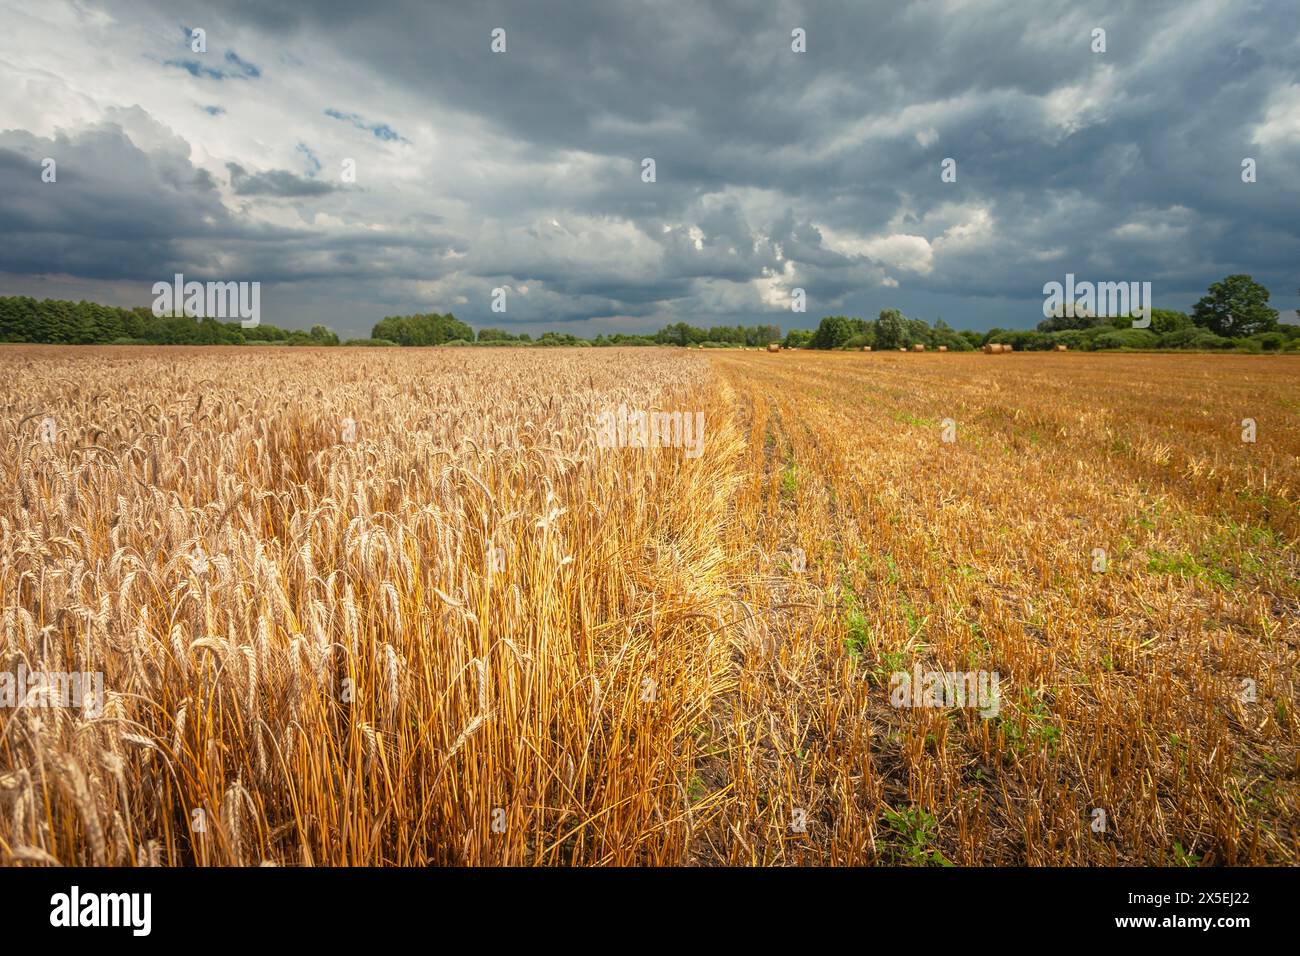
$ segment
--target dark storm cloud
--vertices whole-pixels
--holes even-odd
[[[338,235],[252,223],[226,208],[214,177],[165,145],[148,152],[140,149],[118,125],[110,124],[72,136],[41,139],[22,132],[0,132],[0,222],[0,233],[24,240],[0,243],[0,273],[21,275],[55,273],[99,279],[149,281],[176,271],[220,275],[226,270],[269,283],[329,280],[404,279],[429,276],[428,257],[444,252],[451,240],[426,231]],[[251,174],[231,163],[236,195],[312,197],[336,188],[279,171]],[[42,182],[42,158],[55,158],[55,182]]]
[[[285,170],[270,170],[259,173],[250,173],[238,164],[233,162],[227,164],[232,188],[235,194],[241,196],[262,196],[292,198],[299,198],[325,195],[340,187],[331,184],[299,176]]]
[[[147,263],[195,256],[193,232],[220,238],[222,257],[259,262],[288,281],[348,282],[330,301],[354,332],[393,307],[452,309],[475,324],[573,322],[592,316],[645,316],[644,328],[674,319],[811,323],[827,311],[869,314],[889,304],[926,315],[940,308],[953,325],[1032,326],[1044,283],[1070,272],[1098,279],[1151,279],[1159,304],[1185,308],[1211,282],[1230,272],[1248,271],[1272,287],[1277,305],[1294,303],[1300,257],[1300,51],[1294,17],[1283,0],[1115,0],[1093,3],[895,2],[665,3],[656,5],[396,2],[379,9],[345,0],[286,5],[238,2],[111,5],[124,24],[200,23],[226,54],[169,58],[214,109],[230,112],[219,128],[232,139],[202,144],[231,174],[226,197],[207,171],[145,149],[107,174],[83,178],[76,196],[53,204],[27,194],[0,218],[37,239],[0,259],[0,269],[78,268],[99,276],[139,267],[117,247],[134,236]],[[232,85],[209,80],[260,77],[258,114],[251,116]],[[523,288],[504,319],[487,310],[491,287]],[[254,62],[275,62],[300,83],[290,90],[273,85]],[[794,317],[781,306],[793,286],[807,289],[810,314]],[[295,228],[267,225],[268,206],[289,207],[300,217]],[[1258,160],[1259,182],[1240,181],[1244,157]],[[940,161],[956,159],[957,182],[940,182]],[[807,30],[807,53],[789,49],[794,27]],[[492,29],[506,30],[507,52],[490,52]],[[357,184],[344,186],[337,170],[351,157]],[[640,181],[644,157],[656,160],[657,182]],[[1096,27],[1106,29],[1106,53],[1089,49]],[[66,203],[87,212],[79,235]],[[259,154],[288,136],[277,161]],[[36,144],[14,153],[33,163]]]
[[[108,126],[73,136],[42,140],[22,132],[0,132],[0,192],[6,199],[0,206],[0,231],[11,239],[0,245],[0,271],[16,273],[58,272],[102,278],[149,275],[171,262],[171,251],[179,244],[203,235],[237,234],[245,230],[227,213],[208,175],[164,148],[148,154],[137,148],[118,126]],[[55,160],[55,182],[42,181],[42,160],[47,157]]]

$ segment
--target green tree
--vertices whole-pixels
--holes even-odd
[[[771,342],[779,342],[781,338],[781,331],[779,325],[773,324],[763,324],[747,328],[746,333],[745,344],[751,346],[765,346]]]
[[[1180,311],[1161,309],[1152,309],[1150,330],[1158,334],[1162,335],[1193,327],[1193,323],[1190,317]]]
[[[875,334],[876,349],[897,349],[905,344],[904,340],[907,330],[906,321],[902,313],[895,309],[885,309],[880,312],[876,325]]]
[[[849,319],[843,316],[829,316],[822,319],[810,342],[810,347],[816,349],[832,349],[840,347],[854,335],[854,329]]]
[[[1092,314],[1081,308],[1068,308],[1062,307],[1057,313],[1039,322],[1037,326],[1038,331],[1047,333],[1061,331],[1087,329],[1107,324],[1106,319]],[[1127,316],[1125,322],[1131,321]]]
[[[1278,324],[1278,311],[1268,306],[1269,292],[1264,286],[1254,281],[1249,275],[1235,274],[1211,285],[1207,294],[1193,308],[1193,322],[1223,337],[1240,337],[1275,330]]]

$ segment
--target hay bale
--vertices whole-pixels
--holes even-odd
[[[987,343],[982,346],[981,351],[985,354],[993,354],[995,351],[995,347],[992,343]],[[996,351],[1000,351],[999,347]]]
[[[942,345],[938,347],[938,351],[942,353],[947,352],[948,350],[947,346],[942,346]]]
[[[780,343],[773,342],[768,344],[767,349],[768,352],[773,353],[779,352],[781,349]]]
[[[919,343],[915,343],[912,347],[912,352],[924,352],[926,349],[926,345]]]
[[[860,351],[867,352],[871,352],[872,350],[872,346],[862,346]]]
[[[898,351],[904,353],[908,352],[907,348],[903,347],[899,347]]]
[[[1055,347],[1055,351],[1059,352],[1063,352],[1068,350],[1068,346],[1061,344],[1057,344]]]
[[[1008,343],[1002,344],[1002,351],[1008,353],[1014,350],[1012,345]]]

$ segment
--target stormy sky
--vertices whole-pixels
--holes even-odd
[[[960,328],[1031,327],[1042,318],[1043,284],[1052,280],[1151,281],[1156,307],[1188,308],[1214,279],[1244,271],[1268,286],[1287,319],[1300,298],[1300,18],[1288,0],[966,0],[791,2],[329,2],[299,4],[0,0],[0,292],[148,306],[153,282],[172,278],[261,281],[263,322],[364,336],[383,315],[448,310],[471,324],[521,331],[642,332],[673,322],[813,327],[824,314],[873,316],[886,306]],[[493,288],[507,289],[505,314],[491,312]],[[806,290],[807,312],[790,311],[793,289]],[[42,182],[43,159],[55,159],[56,182]],[[1257,182],[1242,182],[1243,159],[1254,159]],[[192,50],[193,29],[206,31],[206,53]],[[955,182],[941,180],[944,159],[955,159]],[[655,160],[655,182],[643,182],[643,158]],[[492,52],[493,30],[505,30],[505,52]],[[792,50],[794,30],[805,31],[806,53]],[[1094,52],[1094,29],[1105,29],[1105,52]]]

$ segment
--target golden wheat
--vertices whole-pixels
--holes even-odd
[[[667,350],[295,350],[8,347],[1,352],[0,423],[8,449],[0,517],[0,672],[103,673],[103,708],[0,707],[0,861],[11,864],[226,865],[623,864],[1297,862],[1296,670],[1300,584],[1296,557],[1300,390],[1294,361],[1245,357],[1029,355],[1002,364],[967,355],[705,353]],[[1006,689],[1001,713],[890,707],[887,675],[914,667],[998,671]],[[616,407],[704,412],[704,451],[600,447],[596,415]],[[1240,440],[1245,417],[1260,423],[1257,442]],[[1108,555],[1105,574],[1089,566],[1096,548]],[[1089,827],[1094,808],[1106,810],[1105,831]]]

